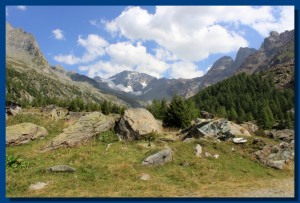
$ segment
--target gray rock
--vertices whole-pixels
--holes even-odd
[[[155,165],[162,165],[168,162],[171,162],[172,160],[172,150],[169,148],[158,152],[157,153],[152,155],[148,157],[143,161],[142,160],[142,165],[146,166]]]
[[[20,106],[16,105],[9,105],[11,106],[7,106],[6,109],[6,114],[8,115],[15,116],[21,112],[22,108]]]
[[[113,128],[115,123],[114,119],[99,112],[92,112],[94,113],[87,114],[87,115],[80,118],[78,120],[75,124],[63,130],[63,132],[51,140],[46,146],[41,149],[42,152],[44,152],[63,147],[76,147],[81,145],[92,139],[95,135]]]
[[[271,167],[282,170],[285,162],[284,160],[279,160],[277,161],[269,161],[268,165]]]
[[[39,138],[43,138],[48,135],[48,134],[47,130],[43,127],[39,126],[35,124],[29,123],[23,123],[15,125],[6,127],[6,146],[12,146],[21,145],[27,143],[31,141]]]
[[[49,184],[42,182],[36,182],[38,183],[32,184],[30,185],[29,189],[32,190],[40,190],[42,189],[47,185]]]
[[[233,138],[232,141],[237,144],[242,144],[247,142],[247,140],[243,138]]]
[[[257,151],[252,154],[255,158],[265,165],[278,169],[282,170],[282,169],[284,165],[289,163],[293,160],[294,156],[293,157],[294,151],[293,146],[285,142],[283,142],[278,145],[273,145],[275,146],[269,145],[265,145],[262,149]]]
[[[150,112],[145,109],[141,108],[132,108],[126,110],[118,123],[115,128],[115,130],[118,135],[123,140],[138,140],[152,132],[157,132],[157,133],[161,132],[161,127]]]
[[[291,142],[294,138],[294,130],[289,129],[286,129],[282,130],[271,130],[268,134],[270,138],[282,140],[287,142]]]
[[[214,157],[214,158],[218,159],[220,155],[219,154],[215,154]]]
[[[50,167],[47,169],[51,172],[75,172],[75,169],[69,166],[65,165],[58,165]]]
[[[197,138],[206,137],[212,137],[221,140],[227,140],[236,136],[251,136],[251,135],[248,130],[243,127],[225,119],[218,119],[216,120],[208,121],[197,124],[190,127],[181,131],[181,134],[183,134],[183,141],[184,139],[193,137],[199,139]]]
[[[202,153],[202,146],[201,148],[200,144],[197,144],[195,148],[194,147],[194,152],[196,156],[197,157],[201,157]]]
[[[211,153],[207,152],[205,152],[205,157],[210,158],[214,157],[213,156]]]

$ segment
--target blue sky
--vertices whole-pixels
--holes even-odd
[[[259,48],[264,38],[268,36],[270,31],[282,31],[294,29],[294,6],[268,6],[260,7],[242,6],[238,7],[220,6],[186,6],[182,7],[178,6],[173,7],[165,6],[135,7],[113,6],[7,6],[6,11],[6,19],[15,29],[19,27],[34,35],[42,51],[51,65],[61,64],[66,70],[78,72],[92,77],[97,76],[107,78],[123,70],[133,70],[146,73],[156,77],[179,78],[190,78],[202,76],[217,59],[225,55],[229,55],[234,58],[239,47]]]

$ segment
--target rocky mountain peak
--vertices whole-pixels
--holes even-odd
[[[38,45],[38,44],[32,34],[28,33],[23,30],[19,28],[15,29],[7,22],[6,25],[6,57],[9,57],[28,62],[33,62],[37,65],[49,67],[47,60],[46,60],[41,51]]]
[[[269,68],[279,64],[283,64],[293,59],[294,55],[294,30],[290,31],[286,31],[280,34],[274,31],[271,32],[269,37],[265,38],[259,50],[255,53],[248,57],[240,66],[237,71],[237,73],[243,72],[250,73],[269,69]]]
[[[209,75],[209,71],[210,72],[218,70],[222,70],[226,69],[231,66],[232,62],[233,64],[233,59],[229,56],[224,56],[222,57],[213,63],[212,67],[211,68],[208,72]]]

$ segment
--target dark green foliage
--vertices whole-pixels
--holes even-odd
[[[172,99],[170,104],[167,109],[167,111],[163,119],[163,125],[167,127],[185,128],[190,125],[191,121],[191,117],[190,116],[191,114],[186,103],[184,101],[183,97],[175,95]]]
[[[271,128],[276,123],[283,123],[287,126],[293,126],[293,117],[286,115],[286,112],[294,107],[294,91],[291,89],[278,90],[275,86],[272,77],[261,73],[251,75],[241,74],[234,76],[216,84],[206,88],[188,100],[187,102],[193,101],[198,109],[210,112],[219,116],[224,117],[237,122],[240,123],[247,121],[257,120],[260,126],[266,129]]]
[[[6,167],[9,167],[14,169],[19,168],[24,168],[28,167],[29,164],[24,160],[18,156],[18,157],[11,155],[6,155]]]
[[[160,119],[162,120],[167,111],[168,103],[167,105],[167,101],[164,97],[160,102],[158,99],[155,99],[153,100],[151,105],[147,105],[146,109],[150,112],[151,112],[151,113],[155,118]]]

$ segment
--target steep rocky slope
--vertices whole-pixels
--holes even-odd
[[[79,97],[85,101],[94,102],[98,103],[105,100],[124,105],[126,103],[114,96],[108,94],[104,94],[96,87],[98,83],[91,84],[89,80],[75,80],[74,78],[88,78],[75,73],[67,72],[60,66],[51,67],[42,53],[34,37],[21,29],[15,29],[8,23],[6,23],[6,94],[7,100],[11,100],[23,104],[27,104],[39,99],[46,100],[58,99],[61,100],[71,100]]]

